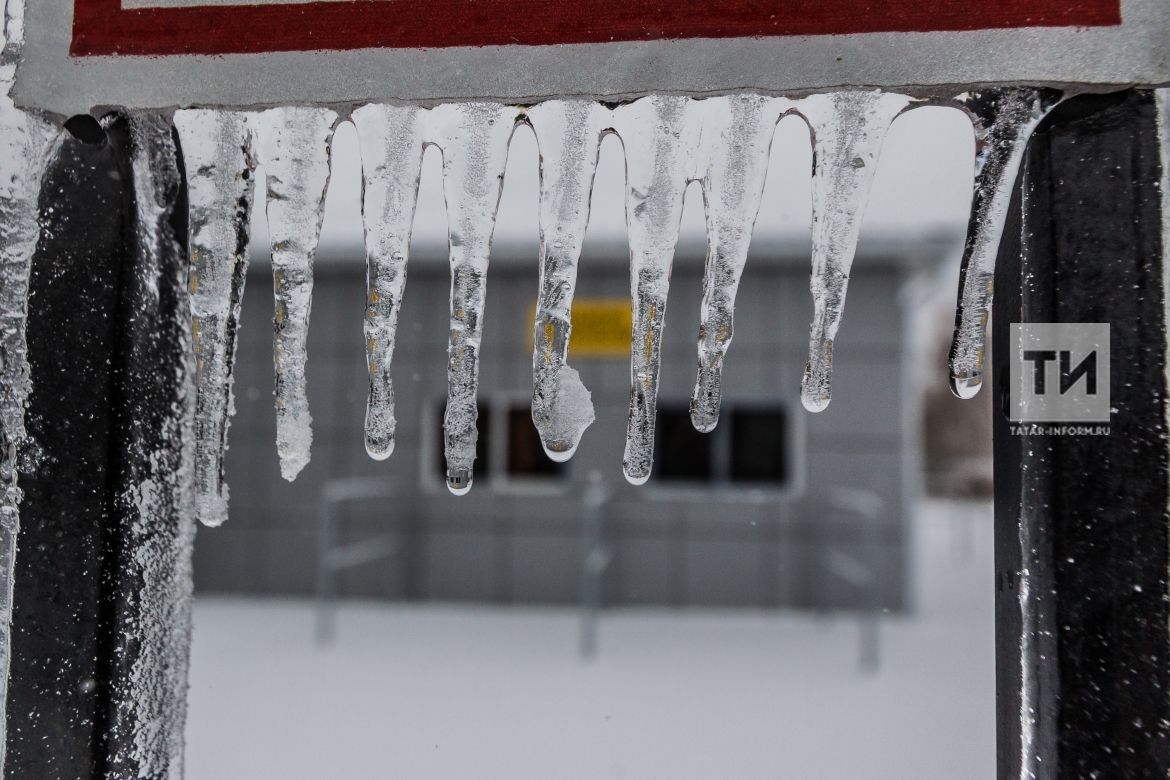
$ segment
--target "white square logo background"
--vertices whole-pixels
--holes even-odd
[[[1109,423],[1110,416],[1110,325],[1106,323],[1012,323],[1010,327],[1010,418],[1013,422],[1078,423]],[[1062,365],[1070,369],[1073,376],[1081,366],[1088,369],[1062,392]],[[1095,352],[1095,393],[1089,393],[1094,368],[1092,359],[1086,367],[1081,364]]]

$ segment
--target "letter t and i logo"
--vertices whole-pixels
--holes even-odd
[[[1010,417],[1013,422],[1056,423],[1108,423],[1110,419],[1110,326],[1106,323],[1012,323],[1010,327]]]

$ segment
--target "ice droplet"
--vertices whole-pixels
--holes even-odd
[[[809,355],[802,383],[802,404],[813,413],[826,409],[831,399],[833,349],[843,312],[851,266],[856,252],[862,220],[883,141],[890,124],[911,102],[907,96],[876,91],[843,91],[807,97],[798,103],[795,110],[808,121],[813,137],[815,165],[813,179],[813,236],[811,288],[814,304],[814,318],[811,326]]]
[[[959,301],[956,314],[955,331],[949,358],[951,388],[956,396],[967,399],[977,394],[982,385],[986,328],[992,302],[995,263],[1012,194],[1029,139],[1040,122],[1063,98],[1062,92],[1051,89],[1008,87],[960,95],[959,102],[971,116],[976,128],[976,158],[973,203],[961,267]]]
[[[421,108],[369,105],[355,111],[352,118],[358,132],[363,168],[363,215],[367,261],[367,302],[364,326],[369,382],[369,390],[365,423],[365,444],[368,455],[377,460],[386,460],[394,451],[396,422],[391,371],[399,314],[405,288],[410,241],[420,179],[427,112]]]
[[[440,105],[431,111],[428,140],[442,149],[444,193],[448,209],[449,255],[451,273],[450,328],[448,355],[448,402],[444,417],[444,438],[448,488],[458,496],[471,490],[477,438],[477,398],[480,350],[490,249],[510,141],[520,110],[494,103],[465,103]]]
[[[240,314],[248,262],[248,223],[253,197],[252,117],[239,111],[201,110],[176,111],[174,122],[180,137],[188,185],[189,215],[190,288],[197,391],[195,431],[196,445],[195,473],[197,518],[207,526],[218,526],[226,520],[228,493],[223,470],[230,416],[234,413],[232,386]]]
[[[609,120],[608,112],[591,101],[548,101],[530,110],[528,116],[536,135],[540,151],[540,227],[541,257],[538,302],[534,326],[532,418],[548,458],[558,462],[568,461],[575,452],[586,428],[596,419],[588,391],[581,382],[577,371],[566,365],[571,329],[571,312],[580,255],[589,218],[590,202],[602,134]]]
[[[274,338],[275,390],[277,421],[277,446],[282,477],[292,482],[310,460],[312,429],[306,389],[307,343],[312,297],[314,260],[322,226],[324,199],[330,173],[330,144],[339,116],[329,109],[301,107],[271,109],[258,115],[258,157],[265,170],[267,185],[267,213],[272,244],[272,264],[275,298]]]
[[[626,214],[631,258],[631,289],[633,300],[633,326],[631,356],[631,388],[623,471],[630,484],[644,484],[651,474],[662,337],[673,258],[679,232],[685,191],[689,181],[697,178],[693,169],[699,133],[689,99],[678,96],[651,96],[621,107],[614,112],[615,127],[625,150],[627,174]]]
[[[732,340],[735,299],[746,262],[753,229],[758,215],[768,168],[770,148],[776,125],[789,102],[782,99],[747,94],[696,101],[693,106],[702,112],[702,148],[698,151],[707,166],[703,182],[708,244],[698,342],[698,371],[690,406],[692,425],[700,432],[712,432],[718,424],[721,401],[721,378],[724,358]]]
[[[24,412],[31,386],[26,340],[27,302],[32,259],[39,235],[38,202],[42,179],[59,133],[57,126],[41,116],[18,109],[7,94],[11,88],[21,40],[22,3],[10,1],[6,21],[7,42],[0,58],[0,237],[0,724],[6,723],[8,682],[11,654],[11,627],[21,492],[18,486],[17,447],[25,436]],[[0,769],[3,765],[6,747],[4,734],[0,734]]]

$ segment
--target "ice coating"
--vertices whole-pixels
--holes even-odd
[[[635,486],[646,483],[652,470],[655,419],[660,367],[662,337],[673,257],[678,237],[687,182],[698,177],[694,170],[699,133],[691,99],[678,96],[651,96],[615,110],[615,126],[625,149],[627,176],[626,214],[631,258],[631,288],[633,303],[631,361],[631,387],[623,469],[626,479]]]
[[[312,419],[309,411],[306,386],[307,342],[312,299],[314,259],[322,228],[324,199],[330,173],[330,144],[339,116],[330,109],[301,107],[271,109],[258,115],[258,158],[265,170],[267,185],[267,214],[272,244],[272,264],[275,298],[274,338],[275,396],[277,419],[277,446],[282,477],[292,482],[309,461],[312,439]]]
[[[528,116],[536,135],[540,152],[540,275],[537,310],[534,326],[532,418],[548,458],[564,463],[575,453],[585,429],[596,419],[589,394],[576,371],[566,365],[571,329],[571,310],[576,284],[578,263],[589,218],[591,196],[602,134],[610,120],[609,112],[591,101],[548,101],[530,110]]]
[[[444,417],[444,440],[448,488],[458,496],[471,490],[477,438],[477,401],[479,365],[489,255],[510,141],[519,112],[516,108],[490,103],[464,103],[441,105],[430,111],[428,141],[440,147],[443,155],[443,187],[448,213],[450,267],[451,271],[450,330],[448,353],[448,402]]]
[[[369,455],[378,461],[388,458],[394,450],[396,422],[391,371],[400,308],[405,288],[410,241],[420,179],[427,111],[419,108],[370,105],[355,111],[352,118],[359,137],[363,171],[363,215],[367,264],[367,298],[364,331],[370,385],[365,422],[365,446]]]
[[[959,101],[972,117],[976,130],[976,162],[973,201],[961,269],[959,297],[954,336],[949,358],[951,389],[959,398],[972,398],[982,386],[986,326],[992,303],[995,263],[1012,194],[1029,139],[1040,122],[1062,99],[1062,92],[1050,89],[1010,87],[983,91],[960,96]]]
[[[126,279],[122,294],[131,302],[140,323],[151,323],[130,337],[126,357],[128,375],[136,385],[143,380],[140,371],[152,371],[158,365],[150,353],[164,344],[179,357],[174,384],[163,383],[146,391],[130,408],[142,414],[132,440],[137,456],[124,466],[118,502],[132,553],[123,560],[121,577],[132,579],[137,589],[135,608],[126,611],[126,629],[133,646],[125,678],[130,690],[111,717],[111,732],[132,732],[133,741],[114,754],[111,767],[136,767],[139,777],[180,778],[183,774],[183,748],[191,630],[192,552],[195,532],[193,479],[195,440],[193,434],[195,395],[194,362],[191,358],[191,310],[183,290],[189,282],[189,265],[169,222],[182,184],[169,116],[143,112],[127,117],[131,137],[137,237],[135,271]]]
[[[254,189],[251,116],[242,112],[211,110],[186,110],[175,113],[175,124],[180,137],[188,186],[189,218],[190,286],[196,366],[195,477],[197,518],[206,525],[217,526],[226,521],[228,492],[222,469],[230,418],[234,411],[232,384],[240,313],[247,267],[248,227]]]
[[[781,99],[746,94],[705,100],[692,104],[702,115],[701,159],[707,164],[703,184],[708,244],[698,342],[698,371],[690,406],[692,425],[702,433],[714,430],[719,420],[723,361],[732,340],[735,298],[746,263],[753,228],[758,215],[767,173],[771,144],[776,125],[789,102]]]
[[[833,349],[843,312],[851,267],[857,248],[862,220],[884,138],[891,123],[911,102],[906,96],[878,91],[844,91],[806,97],[795,108],[809,123],[814,145],[812,277],[810,285],[814,303],[814,318],[811,326],[809,355],[802,383],[801,398],[806,409],[813,412],[824,411],[831,399]]]
[[[19,529],[19,505],[22,497],[18,484],[17,447],[25,436],[24,413],[31,386],[25,334],[31,261],[39,235],[38,204],[41,183],[59,129],[45,118],[17,109],[8,95],[12,85],[21,34],[21,4],[10,2],[6,25],[7,43],[0,58],[0,253],[0,679],[0,724],[7,722],[7,687],[10,662],[14,575]],[[5,737],[0,733],[0,769],[1,773],[5,755]]]

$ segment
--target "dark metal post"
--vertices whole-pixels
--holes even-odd
[[[194,531],[189,479],[192,384],[185,239],[186,206],[170,124],[157,116],[108,120],[105,132],[89,119],[75,128],[83,140],[67,139],[48,172],[41,201],[43,231],[33,263],[28,336],[33,389],[27,412],[28,439],[23,446],[20,481],[25,496],[21,506],[8,711],[6,778],[180,777],[190,628],[191,548]]]
[[[1031,143],[1001,248],[994,309],[996,599],[999,778],[1165,778],[1170,770],[1170,605],[1167,584],[1170,562],[1166,420],[1166,311],[1164,299],[1159,147],[1153,92],[1134,91],[1074,98],[1053,112]],[[1103,436],[1014,435],[1007,421],[1010,349],[1007,325],[1014,322],[1090,322],[1111,324],[1111,433]]]

